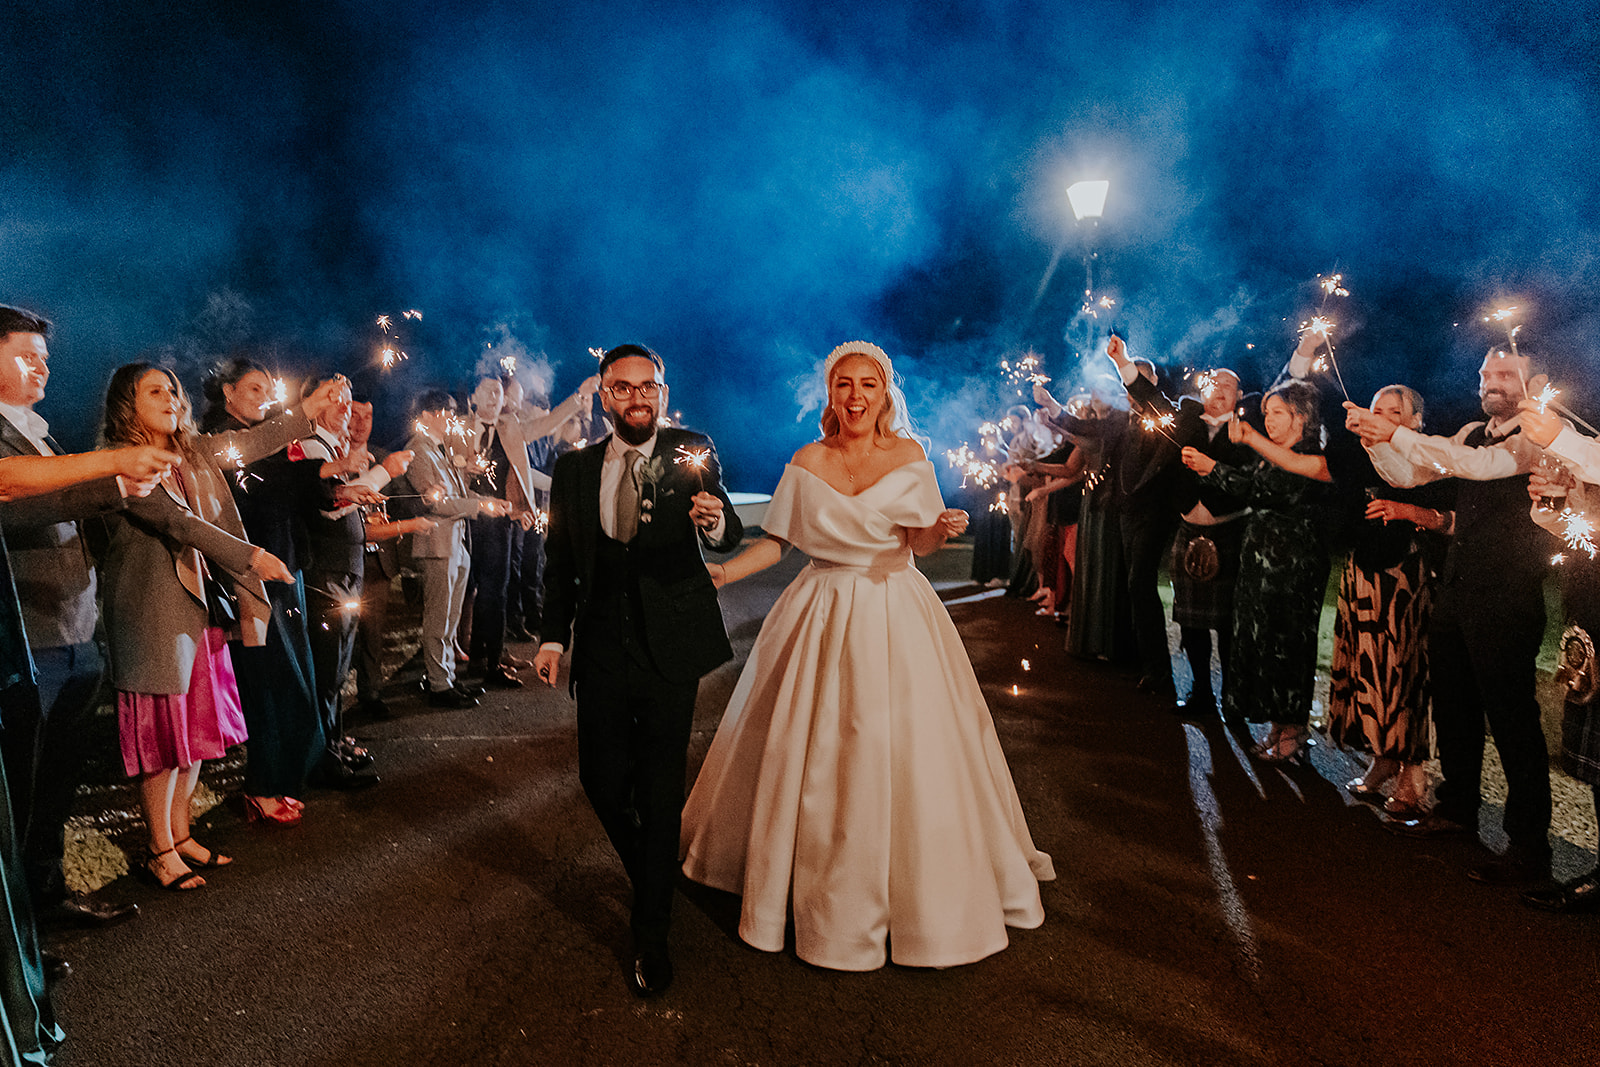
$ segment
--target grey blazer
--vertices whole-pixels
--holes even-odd
[[[201,576],[202,553],[214,571],[230,576],[239,606],[241,638],[248,647],[264,645],[270,613],[263,582],[247,574],[257,548],[249,543],[230,489],[233,469],[271,455],[311,431],[311,422],[296,408],[249,429],[200,436],[201,453],[181,468],[189,500],[161,487],[147,497],[127,500],[123,514],[112,520],[111,546],[104,565],[104,604],[113,685],[120,690],[138,693],[176,695],[188,692],[196,650],[209,621]]]
[[[43,495],[0,503],[0,514],[27,637],[33,648],[54,648],[86,643],[93,639],[97,615],[95,570],[77,520],[95,518],[122,507],[122,495],[115,477],[107,477]],[[0,416],[0,456],[40,455],[38,448],[7,419]]]
[[[480,496],[467,492],[461,473],[448,460],[442,447],[423,434],[417,432],[405,446],[413,453],[413,460],[405,476],[413,492],[422,495],[421,505],[426,515],[438,522],[433,530],[412,535],[412,557],[451,559],[454,546],[464,541],[465,520],[478,516]],[[439,500],[429,500],[429,493],[438,493]]]

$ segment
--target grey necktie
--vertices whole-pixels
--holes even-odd
[[[638,466],[643,457],[638,449],[629,448],[623,457],[624,469],[618,488],[615,506],[615,539],[625,543],[633,540],[637,532],[640,508],[640,488],[638,476]]]

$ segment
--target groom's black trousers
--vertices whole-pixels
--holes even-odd
[[[580,782],[627,872],[633,887],[632,928],[637,948],[665,948],[679,864],[681,816],[685,797],[686,755],[699,681],[675,682],[664,679],[652,668],[623,657],[603,670],[585,671],[576,684]]]

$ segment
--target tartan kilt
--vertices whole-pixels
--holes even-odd
[[[1172,621],[1180,627],[1231,632],[1234,588],[1238,573],[1245,518],[1241,517],[1207,527],[1180,521],[1169,556],[1171,579],[1174,592]],[[1216,544],[1220,569],[1215,577],[1204,581],[1195,579],[1186,572],[1182,562],[1190,541],[1198,537],[1207,537]]]
[[[1565,702],[1562,727],[1562,769],[1572,777],[1591,785],[1600,785],[1600,698],[1586,705]]]

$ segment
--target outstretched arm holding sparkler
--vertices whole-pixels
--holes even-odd
[[[1325,455],[1296,452],[1273,441],[1243,419],[1235,418],[1228,423],[1229,440],[1235,443],[1245,444],[1270,463],[1284,470],[1313,480],[1328,482],[1332,480]]]
[[[1535,523],[1563,540],[1570,551],[1583,551],[1592,560],[1596,555],[1596,512],[1600,510],[1600,489],[1592,483],[1579,482],[1567,488],[1565,507],[1549,507],[1547,501],[1553,484],[1542,472],[1534,471],[1529,478],[1528,493],[1533,502],[1529,515]],[[1553,562],[1563,562],[1563,557],[1558,555]]]
[[[1552,405],[1535,398],[1522,401],[1520,417],[1524,434],[1569,465],[1586,481],[1600,484],[1600,441],[1582,435],[1564,419],[1547,409]]]

